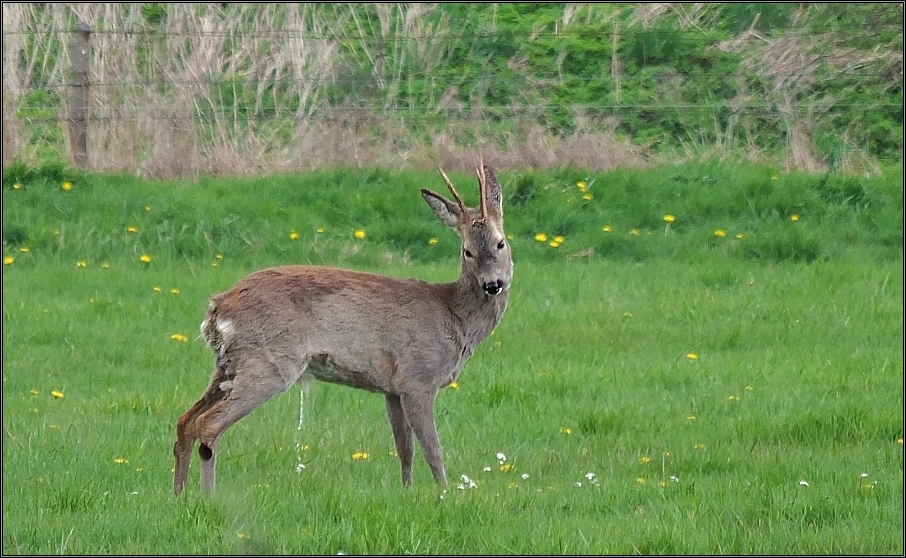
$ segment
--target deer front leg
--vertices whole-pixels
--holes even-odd
[[[447,480],[443,463],[442,451],[435,424],[433,404],[436,397],[436,393],[405,394],[400,397],[400,402],[408,423],[422,447],[422,451],[436,481],[441,484],[446,484]]]
[[[387,411],[401,467],[402,482],[405,487],[411,485],[412,479],[411,470],[413,457],[412,430],[407,420],[401,404],[400,397],[394,394],[387,394],[385,398]]]

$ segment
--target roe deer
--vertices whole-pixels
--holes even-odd
[[[177,439],[175,446],[174,492],[179,495],[186,485],[192,449],[198,439],[202,490],[209,493],[214,487],[218,441],[226,429],[295,382],[317,379],[383,394],[400,464],[403,486],[412,483],[413,432],[437,483],[447,483],[434,415],[434,403],[438,390],[456,380],[475,347],[494,330],[505,310],[513,271],[510,248],[504,234],[501,189],[493,170],[480,160],[477,171],[480,191],[480,208],[467,208],[446,174],[438,168],[455,201],[423,188],[421,194],[441,222],[456,230],[461,239],[460,276],[454,283],[431,284],[415,279],[406,280],[328,267],[286,266],[262,270],[246,276],[229,291],[212,297],[201,330],[215,357],[212,381],[200,399],[177,420]]]

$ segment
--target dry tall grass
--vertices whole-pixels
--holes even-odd
[[[348,4],[231,4],[224,10],[221,4],[3,3],[3,160],[38,161],[69,141],[64,129],[67,79],[71,71],[68,46],[74,21],[86,22],[92,30],[89,169],[123,171],[149,176],[245,175],[333,166],[432,167],[439,161],[449,168],[470,169],[476,148],[506,167],[548,167],[572,164],[593,169],[645,165],[651,161],[644,150],[615,135],[615,122],[578,118],[575,132],[566,137],[554,135],[537,123],[529,108],[506,132],[495,131],[478,98],[466,111],[456,99],[456,89],[438,91],[432,106],[415,109],[397,106],[407,84],[407,67],[429,76],[448,62],[450,42],[431,38],[455,32],[447,18],[437,16],[435,3],[371,4],[368,19]],[[815,154],[809,127],[811,115],[801,113],[792,100],[809,77],[815,58],[802,55],[797,45],[780,42],[752,50],[748,65],[776,78],[776,86],[766,93],[789,131],[790,167],[818,170],[824,165]],[[715,145],[699,145],[691,137],[683,157],[725,157],[732,148],[734,135],[745,132],[752,160],[760,156],[746,114],[722,128],[715,123]],[[672,9],[690,29],[707,24],[718,8],[657,6],[637,7],[639,24],[645,26]],[[581,17],[609,17],[601,8],[568,4],[555,27],[562,30]],[[424,123],[441,110],[453,115],[440,129]],[[349,82],[368,91],[368,102],[343,93]],[[351,40],[357,34],[379,40]],[[784,80],[785,75],[802,76],[797,80]]]

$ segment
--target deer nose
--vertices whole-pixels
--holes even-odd
[[[502,290],[504,286],[504,282],[501,280],[497,280],[497,281],[486,283],[484,287],[485,292],[490,295],[494,295],[498,294]]]

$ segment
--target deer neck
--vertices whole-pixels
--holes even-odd
[[[471,349],[490,334],[502,317],[507,306],[508,294],[508,289],[495,295],[486,294],[475,278],[469,274],[462,273],[456,282],[447,285],[450,295],[450,309],[462,325],[462,334],[467,346]]]

